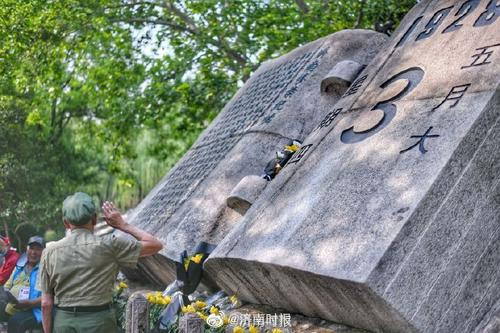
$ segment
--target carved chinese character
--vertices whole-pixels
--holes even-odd
[[[275,113],[271,114],[263,118],[263,122],[266,123],[270,123],[275,116]]]
[[[475,53],[477,54],[472,55],[472,58],[474,58],[473,62],[469,65],[465,66],[462,66],[461,69],[485,65],[491,63],[491,61],[488,61],[493,53],[494,52],[492,48],[500,46],[500,42],[499,44],[496,44],[488,46],[477,48],[476,50],[481,52]]]
[[[323,48],[325,49],[322,49],[317,53],[316,58],[320,59],[321,58],[327,54],[328,52],[328,48]]]
[[[307,153],[312,146],[312,144],[310,144],[308,145],[302,146],[300,150],[294,154],[290,161],[286,164],[291,164],[299,162]]]
[[[409,137],[412,138],[417,138],[419,139],[416,143],[409,147],[405,149],[400,151],[400,154],[404,153],[414,148],[418,145],[419,149],[422,154],[424,154],[429,150],[426,150],[424,144],[426,139],[429,138],[436,138],[440,136],[441,135],[433,134],[431,135],[430,133],[433,127],[432,126],[422,135],[414,135]]]
[[[314,70],[319,66],[319,62],[316,60],[314,61],[306,67],[306,71],[311,72]]]
[[[288,98],[292,96],[298,91],[297,86],[293,86],[293,87],[286,91],[284,96],[287,98]]]
[[[362,86],[367,77],[367,75],[363,75],[363,76],[355,80],[347,91],[343,94],[342,98],[356,93]]]
[[[341,113],[342,109],[343,108],[338,108],[328,113],[320,123],[317,128],[318,129],[325,128],[323,127],[328,127],[338,115],[339,114]]]
[[[286,102],[286,100],[280,100],[279,102],[275,104],[274,109],[279,111],[283,109],[284,105]]]
[[[307,74],[302,74],[304,75],[299,76],[296,81],[297,83],[301,83],[305,81],[307,78]]]
[[[444,104],[445,102],[450,101],[454,101],[454,103],[453,104],[449,106],[449,108],[453,108],[457,105],[464,95],[466,91],[467,91],[471,84],[463,84],[465,85],[454,86],[450,91],[442,102],[431,110],[434,111]]]

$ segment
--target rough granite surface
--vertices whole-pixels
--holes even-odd
[[[304,145],[219,245],[205,265],[210,275],[226,290],[251,303],[264,304],[377,332],[472,332],[499,298],[500,230],[500,91],[500,10],[495,1],[420,1],[405,18],[391,40],[368,66],[306,139]]]
[[[292,139],[304,139],[331,108],[346,88],[333,89],[334,93],[321,93],[320,85],[323,78],[337,63],[347,60],[366,65],[378,52],[387,40],[387,36],[368,30],[345,30],[307,44],[283,56],[265,63],[259,68],[231,100],[183,158],[148,195],[130,215],[130,222],[158,236],[164,242],[164,248],[160,255],[142,260],[139,265],[139,272],[127,271],[128,277],[147,278],[159,286],[165,286],[175,278],[173,260],[178,260],[179,253],[184,250],[191,251],[201,240],[217,245],[240,220],[242,214],[227,206],[226,201],[233,189],[247,175],[262,175],[266,163]]]

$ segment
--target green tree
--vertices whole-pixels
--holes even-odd
[[[110,26],[107,21],[95,14],[92,8],[102,6],[101,2],[53,1],[31,1],[23,2],[4,0],[0,9],[0,37],[4,43],[0,46],[0,132],[3,140],[0,151],[0,207],[3,220],[13,224],[31,220],[48,226],[60,223],[58,208],[65,195],[77,189],[85,190],[95,194],[100,193],[102,174],[115,172],[119,158],[130,153],[129,138],[134,138],[134,132],[128,130],[134,127],[134,102],[140,94],[140,86],[144,81],[144,66],[135,58],[130,31]]]
[[[144,1],[119,1],[106,7],[103,14],[117,27],[128,27],[137,34],[137,40],[149,51],[142,58],[146,68],[148,80],[144,90],[142,108],[137,110],[139,122],[158,132],[160,140],[154,149],[156,156],[170,156],[173,148],[171,144],[165,144],[165,137],[191,143],[197,135],[215,116],[254,70],[264,61],[283,54],[301,45],[339,30],[354,28],[378,28],[390,32],[409,9],[415,4],[414,0],[309,1],[301,0],[294,1],[276,0],[263,1],[247,0],[159,0]]]
[[[47,228],[57,228],[60,224],[60,204],[66,195],[77,190],[87,191],[99,201],[110,199],[117,201],[122,208],[134,207],[170,167],[178,160],[236,91],[262,62],[285,53],[301,45],[339,30],[354,28],[375,28],[390,32],[413,4],[414,0],[366,0],[350,1],[298,0],[92,0],[0,0],[0,135],[0,220],[13,226],[23,222],[35,222]]]

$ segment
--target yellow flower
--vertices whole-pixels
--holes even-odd
[[[183,306],[181,309],[182,312],[185,313],[194,313],[196,312],[195,308],[191,305],[187,305],[189,306]]]
[[[171,303],[171,297],[167,295],[163,297],[163,300],[162,304],[167,305]]]
[[[196,254],[195,256],[191,257],[191,261],[196,262],[194,263],[199,264],[201,261],[203,257],[203,254]]]
[[[283,333],[283,331],[281,329],[277,328],[273,328],[271,333]]]
[[[234,304],[232,305],[236,305],[238,303],[238,299],[237,299],[236,295],[232,295],[230,298],[230,301]]]
[[[119,288],[123,289],[127,289],[128,287],[128,285],[124,282],[120,282],[119,284]]]
[[[293,152],[295,152],[301,147],[297,145],[293,145],[287,146],[285,145],[285,150],[291,151]]]
[[[235,326],[233,329],[233,333],[245,333],[245,330],[240,326]]]
[[[164,297],[162,294],[162,292],[156,292],[152,293],[150,292],[146,294],[146,298],[149,303],[156,304],[161,304],[165,305],[169,304],[171,300],[169,295]]]
[[[217,307],[213,306],[211,306],[210,311],[211,314],[219,315],[219,309]]]
[[[260,330],[256,327],[254,325],[250,325],[248,329],[249,333],[260,333]]]
[[[229,317],[226,315],[223,316],[223,321],[224,325],[228,325],[229,323]]]
[[[194,303],[196,308],[198,309],[202,309],[206,307],[207,305],[204,301],[198,300]]]
[[[206,320],[208,317],[207,315],[202,312],[197,312],[198,316],[202,319],[206,321]]]

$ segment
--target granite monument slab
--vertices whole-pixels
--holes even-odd
[[[390,41],[321,120],[276,179],[270,183],[241,220],[224,238],[204,266],[226,291],[237,294],[242,300],[257,304],[264,304],[377,332],[472,332],[500,296],[500,186],[500,18],[500,4],[493,0],[429,0],[418,3],[402,22]]]
[[[366,65],[378,52],[387,39],[386,35],[366,30],[347,30],[326,37],[303,46],[283,56],[265,63],[257,70],[226,106],[188,152],[130,215],[129,221],[158,236],[165,243],[161,255],[139,261],[140,278],[149,277],[155,284],[164,286],[176,278],[172,260],[178,260],[179,253],[184,249],[190,252],[198,242],[203,241],[215,244],[222,240],[240,219],[247,206],[235,210],[227,205],[227,201],[235,203],[233,194],[249,193],[244,188],[233,191],[243,178],[254,175],[260,176],[266,164],[273,155],[292,139],[304,139],[313,129],[317,121],[323,117],[332,101],[338,100],[347,87],[332,90],[329,94],[321,93],[321,80],[336,64],[345,61]],[[259,194],[253,193],[248,200],[253,200]],[[128,271],[130,277],[134,272]]]

